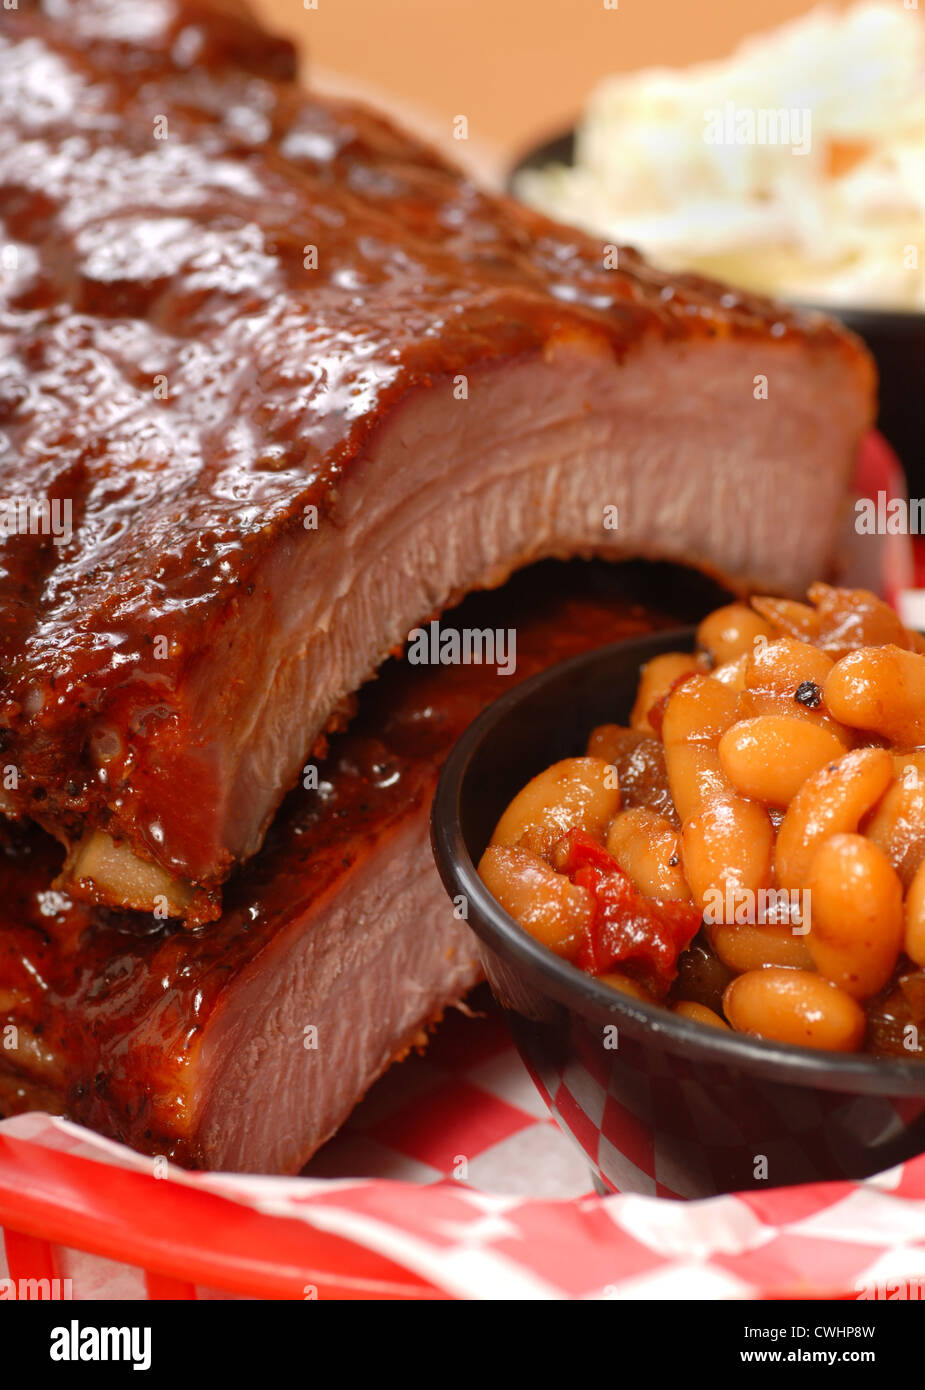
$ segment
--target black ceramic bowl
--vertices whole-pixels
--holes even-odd
[[[925,1150],[925,1063],[814,1051],[706,1027],[612,990],[549,951],[516,924],[482,884],[475,867],[506,804],[531,777],[555,760],[583,752],[589,732],[597,723],[625,721],[633,701],[640,664],[659,652],[692,647],[693,631],[687,628],[602,647],[530,678],[486,709],[458,742],[443,769],[432,811],[432,839],[438,868],[449,895],[466,901],[469,923],[480,939],[484,969],[526,1064],[561,1128],[579,1143],[607,1187],[684,1197],[869,1175]]]
[[[864,340],[876,361],[879,375],[879,406],[878,427],[896,451],[904,466],[913,496],[925,494],[925,389],[925,312],[837,307],[806,302],[797,306],[825,313],[838,319]],[[520,159],[512,171],[511,182],[521,170],[542,168],[552,163],[571,165],[574,157],[574,132],[569,130],[532,149]]]

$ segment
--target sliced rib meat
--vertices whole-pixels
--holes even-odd
[[[251,1171],[294,1172],[339,1125],[375,1078],[448,1006],[460,1000],[479,975],[475,940],[440,886],[428,843],[429,807],[439,766],[462,730],[493,696],[547,664],[603,642],[647,630],[665,620],[619,598],[584,592],[575,575],[530,572],[500,594],[470,599],[450,622],[480,626],[517,623],[517,671],[511,678],[486,665],[418,666],[395,660],[363,694],[359,715],[319,769],[318,788],[291,793],[260,854],[228,883],[222,920],[194,931],[149,916],[89,907],[49,888],[61,850],[39,831],[13,830],[3,858],[4,901],[0,910],[0,1026],[14,1025],[17,1045],[0,1049],[0,1113],[38,1107],[58,1111],[149,1153],[163,1153],[188,1165]]]
[[[670,278],[612,249],[475,188],[416,142],[356,108],[305,97],[291,79],[291,54],[230,7],[170,0],[140,8],[129,0],[24,0],[0,25],[0,183],[8,273],[3,275],[0,332],[7,368],[0,391],[0,496],[71,504],[72,535],[15,534],[4,538],[0,574],[0,766],[15,769],[0,797],[7,816],[34,818],[71,850],[62,884],[88,898],[205,921],[219,912],[219,884],[259,847],[279,802],[324,731],[345,721],[345,700],[415,626],[460,596],[544,555],[644,555],[682,559],[744,587],[798,591],[828,568],[854,446],[873,415],[873,376],[866,353],[835,326],[691,277]]]

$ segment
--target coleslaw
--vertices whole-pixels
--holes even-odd
[[[634,244],[667,269],[700,271],[761,292],[832,305],[925,310],[925,283],[919,265],[925,250],[925,25],[916,10],[894,3],[861,3],[844,12],[823,8],[777,30],[748,39],[728,59],[683,70],[651,69],[606,80],[592,95],[576,134],[574,165],[522,171],[514,182],[517,195],[543,212],[615,241]]]

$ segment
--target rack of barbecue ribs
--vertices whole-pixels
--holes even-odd
[[[439,769],[455,740],[491,699],[540,669],[606,641],[637,635],[667,623],[659,613],[614,594],[590,593],[581,575],[546,573],[534,584],[526,578],[476,608],[472,599],[449,618],[451,632],[517,623],[517,671],[510,677],[489,665],[414,665],[406,659],[391,661],[362,694],[350,729],[332,739],[329,754],[286,799],[259,854],[227,883],[222,919],[196,930],[146,914],[94,907],[49,888],[62,853],[52,838],[34,829],[12,829],[0,859],[5,886],[0,947],[0,1007],[16,1029],[17,1049],[0,1052],[0,1112],[40,1108],[69,1115],[141,1149],[196,1166],[267,1172],[293,1172],[333,1132],[388,1063],[426,1039],[426,1028],[480,978],[474,937],[445,895],[429,850],[429,809]]]
[[[67,1111],[144,1144],[138,1114],[158,1136],[194,1127],[190,1160],[248,1165],[254,1156],[216,1128],[245,1129],[261,1042],[221,1000],[220,973],[238,968],[274,1028],[257,956],[284,960],[289,927],[249,897],[273,853],[281,801],[351,720],[357,691],[418,624],[542,557],[639,555],[684,563],[723,578],[732,589],[799,590],[828,569],[855,449],[874,412],[874,374],[864,349],[835,325],[694,277],[660,274],[630,250],[605,245],[478,188],[417,141],[361,107],[314,98],[295,83],[292,47],[264,33],[241,5],[174,0],[25,0],[0,15],[0,810],[8,826],[4,873],[40,872],[50,921],[62,920],[76,980],[62,995]],[[293,1167],[393,1051],[474,977],[474,951],[461,924],[437,926],[427,949],[451,963],[417,1002],[376,1000],[378,1061],[371,1068],[343,1048],[310,1099],[320,1117],[260,1152],[267,1167]],[[279,870],[278,880],[305,905],[309,882],[332,943],[330,989],[371,1005],[371,961],[347,932],[349,893],[379,893],[380,917],[366,913],[370,946],[387,953],[389,915],[403,912],[402,884],[378,866],[378,891],[358,842],[386,835],[359,820],[353,880]],[[220,1074],[224,1119],[187,1095],[157,1042],[162,1028],[200,1029],[176,973],[209,971],[217,1010],[185,1075],[194,1091]],[[132,1064],[119,1079],[100,1070],[105,1028],[93,1005],[121,970],[137,1011]],[[318,802],[314,834],[325,837],[335,810]],[[8,996],[14,1012],[30,988],[24,979]]]

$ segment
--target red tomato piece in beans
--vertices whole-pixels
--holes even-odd
[[[679,955],[690,943],[701,924],[701,912],[686,902],[657,900],[642,895],[607,850],[582,831],[571,831],[556,845],[556,866],[576,884],[590,891],[595,905],[591,924],[584,930],[575,963],[596,976],[617,968],[637,978],[656,995],[665,996],[677,973]]]

